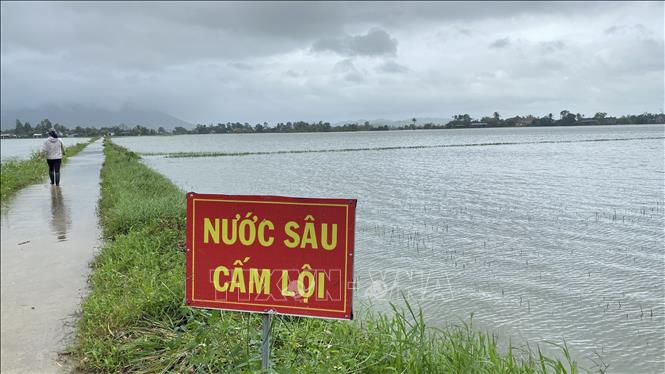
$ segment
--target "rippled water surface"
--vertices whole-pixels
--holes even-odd
[[[521,343],[566,342],[580,364],[591,369],[602,360],[610,372],[662,372],[665,366],[665,271],[664,126],[631,126],[403,131],[321,134],[214,135],[122,138],[113,140],[137,152],[260,152],[456,145],[447,147],[184,158],[145,156],[144,161],[186,190],[204,193],[287,195],[288,196],[358,198],[356,252],[357,302],[371,302],[376,309],[385,310],[389,302],[400,303],[402,293],[422,307],[431,326],[473,317],[474,325]]]
[[[31,157],[32,153],[40,150],[46,138],[30,138],[28,139],[4,139],[0,140],[0,160],[5,161],[11,158],[14,159],[27,159]],[[62,138],[65,147],[79,143],[89,142],[90,138]]]

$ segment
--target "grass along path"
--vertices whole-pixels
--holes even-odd
[[[28,160],[10,160],[0,163],[0,202],[4,205],[8,200],[12,196],[20,189],[31,184],[39,182],[48,175],[48,168],[46,164],[45,157],[36,151]],[[68,159],[77,154],[95,139],[88,142],[75,144],[66,148],[66,153],[63,158],[63,165],[66,164]]]
[[[98,372],[251,372],[260,370],[261,316],[254,314],[194,309],[184,306],[184,286],[185,194],[164,177],[140,163],[139,156],[106,140],[99,209],[106,242],[94,263],[90,280],[91,292],[82,305],[82,315],[78,323],[76,345],[71,348],[80,370]],[[366,313],[353,322],[290,317],[275,317],[273,325],[271,355],[272,369],[279,372],[310,372],[511,373],[578,372],[577,366],[562,348],[567,361],[560,361],[543,356],[537,351],[510,349],[500,352],[496,336],[476,331],[469,325],[452,326],[442,329],[430,329],[425,326],[422,313],[407,306],[406,310],[395,309],[391,316]]]

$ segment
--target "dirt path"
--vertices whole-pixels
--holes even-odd
[[[47,182],[27,187],[19,192],[2,213],[1,232],[1,372],[40,373],[60,372],[66,370],[58,360],[58,353],[63,351],[72,335],[75,316],[86,290],[86,279],[89,272],[89,264],[99,243],[99,231],[96,213],[96,206],[99,195],[99,174],[103,158],[101,141],[97,141],[69,160],[68,164],[62,168],[61,187],[51,187]]]

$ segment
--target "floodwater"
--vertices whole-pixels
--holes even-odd
[[[47,373],[63,371],[63,365],[57,354],[65,349],[73,331],[73,325],[80,302],[85,293],[89,264],[98,245],[99,233],[95,208],[99,195],[99,172],[103,159],[101,141],[88,146],[61,168],[61,187],[51,187],[47,181],[24,188],[2,209],[1,232],[1,355],[1,373]]]
[[[547,341],[567,344],[574,358],[589,369],[608,366],[607,373],[658,373],[665,367],[665,268],[664,125],[560,128],[525,128],[302,134],[219,135],[119,138],[113,140],[138,152],[252,152],[387,147],[406,147],[401,149],[185,158],[145,156],[143,162],[170,178],[184,190],[205,193],[285,195],[289,196],[358,198],[355,268],[357,304],[370,304],[378,310],[387,310],[389,302],[401,304],[402,294],[421,307],[431,327],[473,317],[474,326],[499,333],[515,345],[537,343],[548,351]]]
[[[0,160],[4,162],[10,159],[19,159],[21,160],[30,158],[33,153],[40,150],[44,142],[45,138],[30,138],[26,139],[0,139]],[[62,138],[65,147],[73,145],[77,143],[87,143],[91,138]]]

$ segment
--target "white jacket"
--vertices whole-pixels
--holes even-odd
[[[58,138],[49,137],[44,143],[42,147],[42,152],[45,154],[47,159],[62,159],[65,151],[64,143],[63,145],[62,141]]]

